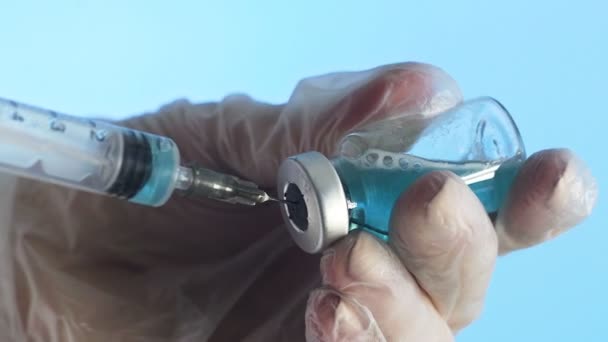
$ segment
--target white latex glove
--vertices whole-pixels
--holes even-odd
[[[429,173],[402,196],[392,222],[391,243],[387,245],[362,232],[339,241],[321,258],[322,282],[318,274],[319,256],[307,255],[294,246],[284,228],[276,205],[248,208],[175,198],[161,209],[146,208],[103,197],[61,189],[29,181],[4,178],[0,214],[0,341],[295,341],[305,339],[312,341],[451,341],[454,333],[478,316],[499,248],[502,253],[540,243],[575,225],[588,216],[596,200],[596,183],[581,162],[567,150],[550,150],[532,156],[517,179],[511,195],[494,228],[477,199],[462,182],[449,173]],[[173,137],[182,150],[184,159],[246,178],[272,189],[279,163],[287,156],[315,149],[331,156],[344,133],[394,115],[433,115],[457,104],[462,98],[455,82],[445,73],[428,65],[402,64],[361,72],[326,75],[301,81],[287,105],[265,105],[244,96],[232,96],[217,104],[194,105],[181,100],[155,113],[130,120],[125,125]]]

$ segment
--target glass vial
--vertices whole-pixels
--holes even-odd
[[[479,198],[488,213],[495,213],[503,203],[513,180],[526,157],[524,146],[517,127],[506,109],[494,98],[482,97],[467,101],[452,109],[430,118],[419,115],[406,115],[379,122],[349,134],[341,141],[338,155],[330,160],[318,152],[312,151],[287,158],[280,166],[277,189],[287,202],[282,205],[282,211],[287,227],[295,241],[305,252],[314,253],[321,252],[330,244],[354,230],[363,229],[384,240],[388,239],[389,222],[394,205],[401,193],[408,189],[418,178],[431,171],[448,170],[460,176]]]

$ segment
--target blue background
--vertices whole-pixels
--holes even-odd
[[[458,337],[458,341],[608,341],[605,321],[608,317],[608,258],[605,254],[607,208],[605,199],[608,165],[606,158],[607,113],[608,6],[601,1],[507,1],[501,2],[465,1],[330,1],[310,0],[295,4],[288,1],[172,1],[59,1],[48,2],[20,0],[0,4],[0,96],[77,115],[92,115],[117,118],[157,109],[162,104],[184,96],[194,101],[216,101],[233,92],[247,92],[256,98],[272,102],[285,102],[299,78],[333,71],[365,69],[387,63],[412,60],[432,63],[445,69],[459,81],[466,96],[491,95],[502,101],[511,111],[519,125],[530,153],[548,147],[571,147],[588,162],[600,183],[600,200],[593,216],[577,229],[552,242],[501,259],[490,289],[484,316]]]

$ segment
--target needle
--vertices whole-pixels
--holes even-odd
[[[295,204],[295,202],[286,200],[287,199],[279,199],[275,197],[271,196],[266,193],[266,200],[263,202],[270,201],[286,204]]]

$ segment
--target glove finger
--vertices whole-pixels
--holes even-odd
[[[444,111],[460,102],[462,97],[456,82],[441,70],[430,65],[414,63],[406,63],[386,66],[362,72],[328,75],[313,79],[304,80],[298,86],[283,113],[284,125],[284,132],[291,133],[292,139],[285,140],[299,143],[289,147],[296,149],[284,154],[298,153],[305,150],[314,149],[329,155],[336,151],[338,141],[347,133],[367,126],[381,120],[393,119],[398,117],[427,116]]]
[[[430,65],[412,63],[396,64],[359,72],[337,73],[306,79],[300,82],[286,105],[272,105],[261,103],[242,95],[229,96],[219,104],[193,105],[186,101],[179,101],[164,108],[152,118],[138,118],[137,126],[152,132],[162,132],[174,138],[182,150],[184,159],[193,160],[222,171],[232,172],[268,187],[273,187],[278,166],[283,159],[291,155],[315,149],[330,156],[336,151],[338,141],[348,132],[382,119],[409,116],[427,116],[444,111],[460,102],[462,97],[455,81],[443,71]]]
[[[531,156],[523,166],[513,185],[509,198],[498,216],[496,228],[499,239],[500,253],[504,254],[516,250],[533,246],[553,238],[557,236],[580,223],[591,214],[597,200],[598,190],[596,181],[587,167],[573,152],[565,149],[555,149],[542,151]]]
[[[312,293],[309,299],[306,317],[307,338],[312,341],[339,341],[343,340],[372,341],[453,341],[452,334],[425,294],[418,286],[415,280],[388,246],[365,232],[352,234],[341,240],[323,254],[321,265],[324,288]]]
[[[460,178],[448,171],[428,173],[420,179],[401,196],[394,207],[390,229],[390,244],[421,287],[427,293],[440,314],[445,318],[452,330],[456,331],[471,323],[479,314],[482,309],[485,295],[494,267],[497,254],[497,239],[491,222],[482,205],[475,195]]]
[[[178,100],[163,107],[156,113],[140,116],[124,121],[123,125],[148,132],[167,136],[173,139],[180,148],[180,154],[184,162],[194,162],[209,168],[224,172],[246,174],[263,162],[257,159],[256,150],[263,142],[275,125],[284,106],[267,104],[256,101],[245,95],[232,95],[217,103],[193,104],[186,100]],[[255,181],[255,174],[250,179]]]
[[[461,94],[454,80],[441,70],[428,65],[413,63],[407,63],[382,67],[360,73],[345,73],[333,76],[325,76],[318,79],[306,80],[300,83],[282,114],[276,129],[270,136],[269,143],[262,149],[269,152],[269,158],[275,159],[267,165],[273,165],[273,171],[285,157],[310,150],[316,150],[326,155],[332,155],[338,150],[338,142],[348,133],[379,121],[399,117],[425,117],[444,111],[461,102]]]
[[[372,313],[365,307],[355,300],[350,300],[349,296],[344,296],[334,289],[328,288],[322,288],[311,292],[305,314],[306,326],[306,341],[387,341],[375,320]]]

